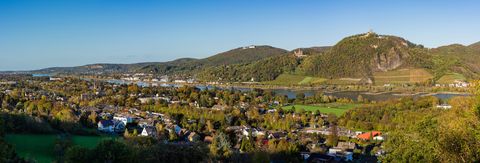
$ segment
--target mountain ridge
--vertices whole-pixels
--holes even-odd
[[[394,71],[401,69],[418,68],[427,70],[436,80],[447,73],[459,73],[471,79],[480,78],[480,64],[473,60],[480,60],[480,42],[469,45],[454,44],[442,46],[435,48],[426,48],[419,44],[415,44],[401,37],[389,35],[381,35],[371,32],[345,37],[333,46],[298,48],[290,51],[266,45],[253,45],[235,48],[227,51],[218,53],[209,57],[199,59],[193,58],[182,58],[165,62],[147,62],[128,64],[99,63],[73,67],[54,67],[24,72],[40,73],[75,74],[130,73],[146,73],[189,76],[197,76],[200,80],[237,82],[242,81],[265,81],[272,80],[284,73],[290,73],[331,79],[340,78],[359,78],[368,83],[374,82],[376,73]]]

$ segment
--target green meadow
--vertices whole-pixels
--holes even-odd
[[[5,138],[8,143],[12,144],[17,152],[21,157],[33,159],[40,163],[49,163],[53,161],[55,157],[53,149],[54,149],[54,144],[56,139],[59,135],[49,135],[27,134],[7,134]],[[75,135],[71,137],[73,144],[92,149],[103,139],[107,139],[110,137],[92,136],[81,136]]]
[[[283,107],[283,109],[287,110],[291,110],[293,106],[295,109],[302,108],[306,111],[315,111],[317,110],[321,112],[319,113],[332,113],[338,116],[344,115],[343,114],[343,113],[353,108],[360,106],[360,104],[349,104],[333,103],[331,103],[329,104],[308,105],[292,105]]]

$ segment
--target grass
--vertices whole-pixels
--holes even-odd
[[[428,72],[424,69],[401,69],[399,70],[383,72],[378,72],[374,73],[374,77],[375,83],[379,85],[388,84],[394,84],[415,83],[420,83],[428,81],[428,80],[433,78],[433,76]]]
[[[322,113],[332,113],[338,116],[345,114],[343,113],[353,108],[360,106],[360,104],[348,104],[334,103],[330,103],[328,104],[309,105],[292,105],[283,107],[283,109],[287,110],[291,110],[293,106],[296,108],[294,109],[302,108],[306,111],[314,111],[319,110],[321,114]]]
[[[327,80],[323,78],[305,76],[301,75],[287,74],[280,74],[275,80],[271,81],[264,82],[264,84],[279,85],[287,85],[285,86],[292,85],[303,85],[318,84],[322,83]]]
[[[465,76],[461,75],[463,74],[453,73],[449,73],[443,76],[438,80],[437,79],[437,83],[442,84],[449,84],[454,83],[455,80],[459,80],[462,81],[466,80]]]
[[[57,135],[48,135],[26,134],[6,134],[6,141],[14,146],[15,149],[20,156],[26,158],[31,158],[35,160],[40,163],[49,163],[53,161],[55,156],[53,151],[54,145]],[[72,136],[72,140],[73,144],[92,149],[102,140],[107,138],[106,137],[94,136]]]

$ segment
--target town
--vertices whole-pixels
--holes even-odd
[[[301,95],[294,99],[290,99],[285,96],[277,96],[268,90],[256,89],[249,91],[217,88],[215,87],[202,89],[192,86],[165,87],[159,86],[143,87],[139,84],[116,84],[103,81],[87,80],[82,78],[17,75],[9,75],[1,78],[10,80],[1,84],[2,115],[14,124],[26,124],[18,126],[5,125],[6,130],[12,132],[18,131],[30,133],[53,133],[58,132],[76,135],[91,135],[127,139],[151,139],[157,142],[177,146],[191,146],[201,144],[210,148],[210,152],[203,155],[222,160],[230,160],[236,157],[254,158],[254,153],[263,152],[271,161],[316,162],[367,160],[371,161],[384,154],[381,144],[387,137],[379,131],[365,131],[355,130],[339,125],[339,115],[332,113],[324,113],[318,110],[308,111],[295,104],[356,104],[357,107],[368,103],[356,102],[349,99],[336,98],[319,93],[309,97]],[[34,123],[26,119],[37,118]],[[285,109],[289,106],[294,108]]]

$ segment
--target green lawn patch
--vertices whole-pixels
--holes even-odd
[[[58,135],[49,135],[27,134],[7,134],[5,138],[8,143],[12,144],[17,152],[21,157],[28,158],[32,158],[40,163],[49,163],[53,161],[55,156],[53,150],[55,141]],[[76,145],[92,149],[103,139],[108,139],[108,137],[94,136],[78,136],[74,135],[76,136],[72,136],[72,142]]]
[[[294,106],[296,110],[298,108],[302,108],[306,111],[314,111],[318,110],[322,113],[326,113],[327,114],[332,113],[338,116],[344,115],[343,114],[343,113],[353,108],[360,106],[360,104],[350,104],[332,103],[328,103],[330,104],[326,104],[308,105],[292,105],[283,107],[283,109],[287,110],[291,110],[293,106]]]

